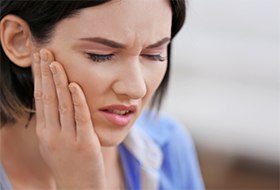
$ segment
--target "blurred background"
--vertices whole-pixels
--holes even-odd
[[[207,189],[279,189],[279,173],[280,133],[280,0],[189,0],[188,13],[186,25],[174,41],[171,83],[163,110],[169,113],[182,122],[193,137],[197,150],[204,180]]]

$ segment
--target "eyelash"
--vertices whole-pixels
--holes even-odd
[[[114,55],[115,54],[97,54],[87,53],[89,58],[90,59],[95,62],[103,62],[112,60],[112,59]],[[161,62],[166,61],[167,57],[164,57],[158,54],[156,55],[141,55],[144,57],[153,61],[157,61]]]
[[[97,54],[87,53],[89,57],[89,59],[90,59],[95,62],[103,62],[112,60],[113,56],[113,54]]]
[[[142,55],[145,57],[153,61],[157,61],[162,62],[166,60],[167,58],[168,57],[164,57],[158,54],[156,55]]]

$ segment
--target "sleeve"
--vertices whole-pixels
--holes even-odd
[[[162,167],[162,170],[164,174],[166,179],[171,180],[172,189],[177,190],[201,190],[205,189],[202,178],[198,161],[195,148],[193,141],[191,137],[185,128],[180,124],[173,120],[169,118],[164,118],[161,122],[161,126],[166,125],[170,134],[167,142],[163,145],[162,150],[164,155],[164,159]],[[164,184],[162,189],[166,189]]]

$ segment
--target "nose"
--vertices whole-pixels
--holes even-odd
[[[130,98],[131,99],[139,99],[143,98],[146,94],[147,92],[147,88],[145,78],[140,64],[136,62],[132,62],[134,63],[129,63],[124,65],[119,73],[119,75],[118,79],[113,85],[113,91],[119,96],[125,96]]]

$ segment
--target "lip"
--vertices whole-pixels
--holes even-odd
[[[99,110],[106,119],[112,123],[116,125],[121,126],[123,127],[128,125],[132,119],[133,114],[137,111],[137,106],[133,105],[125,106],[127,105],[110,105],[100,108]],[[111,112],[109,110],[127,111],[128,111],[128,113],[124,115],[116,114],[118,113]]]

